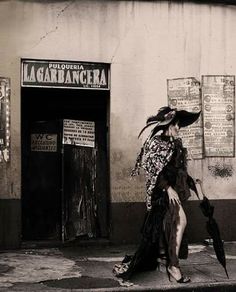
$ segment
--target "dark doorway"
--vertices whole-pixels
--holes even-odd
[[[21,92],[22,124],[22,234],[23,240],[67,240],[79,237],[91,237],[95,238],[108,236],[109,179],[108,166],[108,129],[109,91],[103,90],[36,88],[23,87]],[[88,147],[62,144],[63,122],[66,119],[84,121],[93,121],[95,125],[95,147]]]

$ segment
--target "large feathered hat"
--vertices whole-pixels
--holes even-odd
[[[161,128],[168,125],[175,120],[178,121],[179,126],[180,128],[185,127],[193,123],[199,118],[201,111],[199,112],[189,112],[185,110],[181,110],[173,109],[167,106],[160,108],[157,114],[148,118],[146,122],[146,126],[141,130],[138,136],[139,137],[140,137],[144,130],[148,128],[149,126],[157,124],[153,130],[157,127]]]

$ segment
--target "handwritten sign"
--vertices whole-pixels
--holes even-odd
[[[179,110],[186,110],[192,112],[199,112],[201,109],[201,105],[200,82],[195,79],[196,78],[189,78],[167,79],[167,85],[168,103],[171,108],[176,108]],[[188,158],[198,159],[203,158],[203,136],[202,121],[201,116],[195,123],[185,128],[180,129],[180,136],[183,141],[183,145],[187,148],[188,152]]]
[[[103,63],[74,62],[64,61],[32,60],[22,60],[22,87],[49,87],[72,88],[77,88],[81,89],[85,88],[90,89],[109,89],[109,64]]]
[[[70,120],[67,119],[63,120],[63,144],[75,145],[80,146],[91,147],[95,147],[95,123],[92,121],[71,120]]]
[[[219,75],[213,76],[203,75],[202,78],[202,87],[203,109],[204,131],[204,137],[205,155],[211,157],[233,157],[235,154],[234,146],[235,132],[234,126],[235,112],[234,108],[235,108],[234,102],[235,98],[235,76],[231,76]]]
[[[57,152],[57,134],[31,134],[31,151],[40,152]]]

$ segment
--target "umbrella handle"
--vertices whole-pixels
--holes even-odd
[[[202,181],[200,179],[196,179],[195,181],[197,185],[198,183],[200,186],[201,192],[203,196],[203,198],[206,197],[204,193],[203,188]]]

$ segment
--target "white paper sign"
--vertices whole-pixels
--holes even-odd
[[[64,120],[63,121],[63,144],[67,144],[72,145],[90,147],[95,147],[95,122],[91,121],[72,120],[66,119]]]

